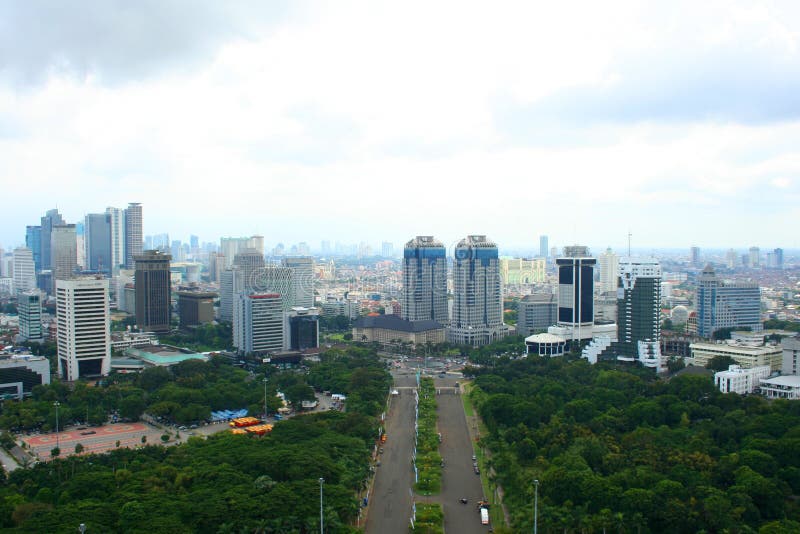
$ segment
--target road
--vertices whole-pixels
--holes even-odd
[[[440,392],[437,398],[438,427],[442,435],[440,451],[445,463],[442,479],[442,490],[437,501],[443,505],[445,531],[467,534],[488,532],[489,526],[481,525],[479,513],[476,507],[478,501],[484,499],[480,478],[473,470],[473,445],[470,441],[466,420],[460,395],[455,394],[454,384],[458,381],[453,378],[435,378],[435,384]],[[468,499],[468,504],[464,505],[458,501],[462,498]]]
[[[8,453],[4,449],[0,448],[0,460],[2,463],[3,468],[6,472],[10,472],[18,468],[20,466],[15,459]]]
[[[391,398],[390,405],[386,420],[387,441],[383,446],[384,452],[378,456],[382,466],[377,467],[373,488],[369,500],[365,530],[366,534],[408,534],[412,505],[411,489],[413,482],[413,474],[411,460],[414,444],[414,413],[415,405],[413,389],[400,389],[401,394]],[[396,387],[411,387],[416,385],[415,375],[394,374]]]

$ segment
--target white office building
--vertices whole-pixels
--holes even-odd
[[[111,229],[111,264],[112,272],[119,268],[124,263],[125,253],[125,211],[119,208],[107,207],[105,212],[110,215]]]
[[[17,292],[22,293],[35,289],[37,287],[36,280],[35,268],[32,251],[28,248],[22,247],[14,249],[13,260],[13,271],[14,287]]]
[[[600,292],[616,292],[619,276],[618,268],[619,266],[619,257],[615,254],[611,248],[607,248],[605,252],[599,255],[598,261],[600,284]]]
[[[780,399],[795,400],[800,399],[800,376],[776,376],[778,377],[769,378],[761,380],[760,386],[761,394],[767,398],[772,399]]]
[[[311,257],[284,257],[281,262],[283,267],[291,269],[291,290],[294,306],[309,308],[313,307],[315,303],[314,296],[314,259]]]
[[[728,393],[747,394],[752,393],[759,384],[761,379],[769,378],[771,371],[770,366],[757,366],[752,368],[746,369],[738,365],[730,365],[728,370],[715,373],[714,378],[715,386],[723,393]]]
[[[107,375],[110,370],[110,323],[109,314],[108,279],[88,278],[56,281],[57,318],[57,349],[59,374],[67,380],[76,380],[83,377]]]
[[[241,355],[260,355],[283,351],[285,334],[284,329],[284,315],[281,295],[276,293],[265,293],[245,294],[241,293],[236,295],[233,313],[233,344]]]

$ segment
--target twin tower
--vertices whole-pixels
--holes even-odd
[[[503,322],[502,289],[497,245],[484,235],[469,235],[458,242],[453,251],[452,286],[452,310],[448,293],[448,260],[445,246],[432,236],[418,236],[406,243],[404,248],[403,267],[402,318],[411,321],[433,320],[447,327],[447,338],[449,342],[476,346],[488,344],[505,336],[508,330]]]

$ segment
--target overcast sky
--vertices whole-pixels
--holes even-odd
[[[25,224],[36,224],[45,210],[57,206],[69,221],[132,201],[143,203],[145,235],[166,232],[185,241],[191,232],[210,242],[222,235],[264,234],[268,249],[276,243],[391,240],[398,245],[417,234],[433,234],[448,244],[469,233],[485,233],[504,247],[538,247],[538,234],[549,234],[551,244],[624,245],[629,229],[638,247],[800,247],[800,2],[615,2],[331,2],[73,1],[0,2],[0,244],[7,247],[24,242]]]

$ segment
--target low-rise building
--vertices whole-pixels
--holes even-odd
[[[542,356],[563,356],[567,349],[567,342],[564,337],[552,334],[542,333],[525,338],[526,350],[526,354],[530,355],[532,354]]]
[[[550,294],[534,294],[523,297],[518,304],[518,313],[516,329],[518,334],[528,336],[536,332],[544,331],[550,326],[555,325],[557,321],[557,299],[556,295]]]
[[[729,356],[740,366],[745,369],[763,366],[769,366],[772,372],[781,371],[783,352],[780,345],[771,344],[761,345],[729,341],[722,343],[691,343],[690,348],[694,366],[705,367],[715,356]]]
[[[760,387],[761,394],[765,397],[771,399],[780,399],[797,400],[800,396],[800,376],[779,376],[761,380]]]
[[[178,305],[178,311],[181,329],[183,328],[214,322],[214,308],[213,303],[218,294],[213,292],[197,291],[177,291]]]
[[[26,350],[15,348],[0,350],[0,397],[14,397],[20,399],[31,394],[33,387],[44,384],[50,384],[50,363],[46,357],[32,355]]]
[[[167,345],[149,345],[145,346],[132,346],[127,348],[124,352],[125,357],[139,360],[145,363],[146,367],[160,366],[165,367],[171,366],[187,360],[195,359],[205,361],[210,358],[206,355],[201,353],[197,353],[190,350]]]
[[[111,332],[111,345],[112,351],[121,351],[129,347],[136,346],[158,345],[158,339],[157,334],[149,332],[125,332]]]
[[[714,378],[715,386],[723,393],[750,394],[759,386],[759,381],[768,377],[771,373],[770,366],[757,366],[752,368],[746,369],[738,365],[730,365],[728,370],[715,373]]]
[[[379,315],[377,316],[366,316],[358,318],[353,324],[353,337],[355,341],[384,343],[385,344],[396,342],[418,344],[432,343],[437,344],[445,341],[445,328],[437,322],[431,320],[409,321],[394,315]]]

